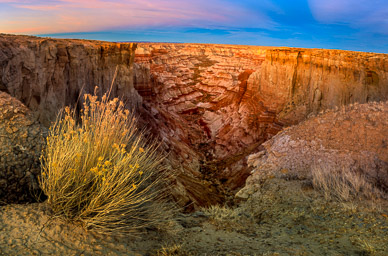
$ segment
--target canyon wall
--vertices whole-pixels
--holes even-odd
[[[63,40],[4,35],[0,35],[0,89],[12,95],[40,114],[39,120],[46,125],[55,117],[60,106],[75,103],[82,92],[93,92],[95,85],[101,86],[103,92],[109,87],[117,67],[118,73],[114,86],[114,96],[119,96],[132,105],[137,105],[142,123],[146,125],[161,138],[165,150],[169,152],[169,163],[172,171],[176,171],[175,194],[181,205],[192,206],[219,202],[231,191],[243,185],[249,173],[246,163],[246,156],[258,150],[261,144],[286,126],[297,123],[322,110],[352,103],[388,100],[388,55],[382,54],[331,50],[220,45],[155,43],[138,43],[136,50],[133,44],[78,40]]]
[[[100,87],[100,92],[104,92],[110,87],[117,67],[118,72],[113,89],[113,96],[121,95],[123,99],[137,104],[141,101],[132,85],[131,55],[134,45],[81,40],[61,40],[23,36],[17,36],[0,34],[0,90],[7,92],[21,101],[34,111],[40,114],[39,120],[45,125],[49,125],[51,121],[55,119],[59,109],[67,105],[74,105],[82,93],[93,93],[96,85]]]
[[[246,165],[246,155],[258,150],[262,142],[268,140],[285,126],[299,123],[311,114],[316,114],[321,111],[357,102],[383,101],[388,99],[388,59],[386,54],[380,54],[334,50],[259,47],[251,46],[207,45],[195,44],[168,44],[142,43],[137,46],[134,68],[134,86],[143,98],[146,106],[156,114],[156,121],[169,119],[166,130],[160,121],[158,127],[171,144],[179,145],[176,150],[186,149],[176,153],[181,162],[174,167],[188,169],[203,180],[209,179],[216,189],[234,189],[244,184],[249,171]],[[198,164],[202,160],[206,164]],[[195,153],[188,153],[189,149]]]

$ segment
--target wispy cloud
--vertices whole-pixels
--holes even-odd
[[[31,5],[21,4],[23,5],[17,4],[19,5],[15,5],[19,8],[22,8],[27,9],[41,11],[47,11],[60,10],[58,9],[65,7],[62,5]]]
[[[60,33],[64,36],[82,36],[92,39],[101,39],[115,41],[123,40],[225,43],[268,45],[285,45],[296,46],[379,51],[388,53],[388,0],[242,0],[54,0],[0,0],[0,33],[41,34],[56,36]]]
[[[188,0],[115,0],[82,0],[78,1],[72,0],[42,1],[18,1],[0,0],[0,3],[6,4],[12,11],[15,14],[7,19],[18,19],[22,17],[28,17],[37,14],[44,16],[51,17],[50,31],[37,30],[36,33],[91,31],[122,28],[131,28],[145,26],[220,26],[273,28],[276,24],[264,11],[256,10],[252,10],[248,7],[243,6],[237,2],[221,0],[198,0],[194,1]],[[38,29],[39,20],[31,19],[31,23],[35,24]],[[0,31],[5,29],[0,23]],[[18,30],[22,30],[21,26]]]
[[[317,21],[328,24],[346,24],[354,28],[366,31],[388,35],[388,4],[387,0],[313,0],[309,0],[309,4],[313,15]]]

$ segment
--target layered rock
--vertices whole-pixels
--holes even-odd
[[[172,165],[174,169],[190,170],[190,174],[197,178],[210,181],[211,186],[206,190],[199,191],[197,187],[185,186],[189,193],[200,195],[207,191],[211,194],[206,198],[219,200],[216,195],[225,193],[224,189],[232,190],[243,185],[248,173],[244,158],[249,152],[261,143],[275,134],[281,129],[282,125],[276,118],[275,113],[269,111],[258,100],[256,94],[248,84],[249,76],[259,69],[265,59],[266,48],[260,48],[237,46],[182,44],[139,44],[135,53],[134,72],[134,86],[143,97],[145,105],[158,115],[155,121],[169,147],[180,160]],[[179,182],[185,183],[184,179],[177,178]],[[194,197],[194,202],[198,202],[199,197]]]
[[[165,138],[173,144],[178,139],[180,145],[188,145],[175,147],[194,149],[195,153],[176,153],[182,156],[190,156],[180,158],[185,170],[192,163],[197,163],[190,167],[192,173],[202,174],[203,178],[209,178],[215,183],[214,177],[224,187],[233,189],[242,185],[249,174],[249,170],[246,165],[246,156],[257,149],[260,144],[273,136],[285,126],[301,122],[309,115],[324,110],[342,106],[356,102],[362,103],[388,99],[388,55],[379,54],[332,50],[214,45],[184,44],[139,44],[135,56],[135,72],[134,86],[143,97],[146,105],[160,116],[156,122],[172,117],[163,133]],[[196,164],[201,160],[206,164],[200,165]]]
[[[276,120],[275,113],[267,110],[266,106],[260,103],[257,97],[259,93],[249,81],[251,74],[259,70],[265,59],[266,50],[254,47],[186,44],[139,44],[135,56],[135,87],[148,103],[158,111],[163,111],[179,119],[179,123],[187,124],[192,131],[186,132],[197,136],[191,136],[190,143],[196,145],[203,143],[212,145],[207,155],[218,158],[224,158],[238,152],[243,148],[277,133],[281,128],[281,124]]]
[[[39,113],[39,120],[47,126],[55,119],[59,109],[67,105],[81,104],[79,98],[84,93],[93,93],[96,86],[100,87],[100,92],[106,92],[113,82],[112,96],[121,96],[123,100],[137,104],[141,101],[132,85],[131,54],[135,46],[131,44],[119,44],[95,41],[77,40],[61,40],[23,36],[15,36],[0,34],[0,90],[7,92],[24,103],[33,111]],[[117,75],[114,82],[113,79],[117,68]]]
[[[101,92],[106,91],[110,86],[116,70],[117,74],[112,94],[120,97],[132,105],[138,106],[141,122],[151,128],[152,132],[161,138],[165,150],[170,153],[169,162],[172,170],[176,171],[175,194],[181,205],[202,205],[221,201],[224,188],[233,190],[243,185],[249,173],[246,163],[246,156],[256,151],[261,144],[276,134],[285,126],[302,121],[311,113],[356,102],[388,100],[388,57],[384,54],[329,50],[222,45],[152,43],[139,43],[134,55],[135,45],[127,43],[114,43],[80,40],[64,40],[5,35],[0,35],[0,88],[20,100],[39,115],[39,120],[47,125],[54,119],[59,108],[76,102],[83,92],[91,93],[96,85],[101,87]]]
[[[362,103],[388,100],[388,59],[386,54],[379,54],[336,50],[300,49],[275,49],[268,52],[262,67],[255,77],[252,76],[252,83],[257,84],[261,102],[272,111],[276,112],[279,119],[288,124],[294,124],[303,120],[311,113],[316,114],[322,110],[329,109],[353,103]]]
[[[3,92],[0,92],[0,185],[0,204],[4,203],[19,202],[26,202],[34,200],[34,196],[38,196],[39,188],[37,178],[40,173],[40,165],[39,158],[45,143],[44,137],[47,136],[47,128],[43,127],[38,121],[36,116],[25,106],[18,100]]]

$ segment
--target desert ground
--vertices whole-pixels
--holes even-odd
[[[83,230],[76,225],[51,216],[44,203],[37,203],[26,205],[9,205],[0,207],[0,255],[382,255],[388,255],[388,201],[384,200],[377,201],[345,202],[329,201],[303,181],[273,178],[264,182],[261,189],[250,199],[232,206],[218,206],[187,214],[180,213],[163,229],[147,230],[134,236],[120,237],[104,236]]]

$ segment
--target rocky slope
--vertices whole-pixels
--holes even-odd
[[[237,193],[237,197],[246,198],[254,192],[262,179],[271,176],[293,179],[309,180],[313,178],[313,172],[320,171],[329,172],[333,175],[337,173],[350,172],[354,175],[359,175],[369,183],[387,192],[388,188],[388,102],[372,103],[364,104],[352,104],[336,110],[329,110],[317,116],[312,117],[298,124],[285,129],[269,140],[262,144],[264,150],[249,156],[248,163],[254,167],[253,174],[247,179],[246,186]]]
[[[163,140],[165,149],[170,152],[170,168],[177,171],[176,195],[182,205],[202,205],[221,201],[224,187],[232,190],[243,185],[249,173],[246,164],[246,156],[257,149],[260,144],[274,135],[287,125],[298,123],[309,115],[325,109],[357,102],[388,100],[388,55],[382,54],[329,50],[216,45],[139,43],[134,55],[135,45],[79,40],[62,40],[6,35],[0,35],[0,89],[12,95],[40,114],[40,121],[48,126],[60,107],[77,102],[80,93],[93,91],[96,84],[104,91],[109,87],[117,67],[118,75],[114,85],[114,96],[119,96],[132,105],[137,105],[142,121]]]

